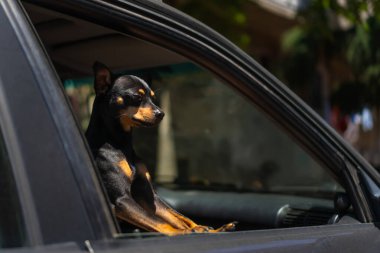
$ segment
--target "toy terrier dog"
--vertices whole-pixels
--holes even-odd
[[[96,62],[93,67],[95,77],[94,86],[96,95],[93,106],[93,110],[86,136],[96,162],[102,180],[112,205],[115,214],[118,219],[125,221],[147,231],[154,231],[169,235],[175,235],[191,233],[209,232],[213,233],[234,230],[236,223],[229,223],[217,229],[199,225],[174,210],[161,200],[152,187],[151,177],[146,167],[140,158],[136,155],[132,145],[132,127],[147,127],[156,126],[164,118],[164,112],[157,106],[153,102],[155,95],[146,82],[135,76],[123,75],[116,78],[104,64]]]

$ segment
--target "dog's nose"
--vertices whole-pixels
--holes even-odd
[[[154,113],[156,117],[162,119],[165,115],[165,113],[163,111],[159,110],[155,110]]]

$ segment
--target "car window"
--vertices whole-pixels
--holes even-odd
[[[142,77],[149,81],[166,116],[157,129],[134,128],[134,145],[153,172],[156,182],[164,184],[175,184],[179,187],[193,187],[201,189],[236,190],[243,190],[263,192],[289,193],[312,196],[332,195],[342,187],[309,155],[277,127],[251,103],[227,85],[218,80],[214,75],[191,62],[176,64],[124,72]],[[74,106],[83,129],[87,128],[91,110],[91,102],[94,96],[92,78],[66,79],[64,85]]]
[[[134,149],[148,167],[159,193],[176,209],[200,222],[217,227],[236,219],[241,223],[239,229],[249,229],[317,225],[327,224],[334,213],[333,200],[336,195],[345,192],[336,180],[293,140],[283,132],[248,100],[229,86],[219,80],[211,73],[190,62],[124,72],[139,76],[149,81],[160,106],[165,113],[165,117],[157,128],[133,128]],[[91,78],[67,79],[64,84],[68,93],[84,131],[87,127],[94,95],[92,87],[93,83]],[[250,208],[267,203],[272,203],[265,211],[273,212],[277,205],[293,210],[297,210],[296,219],[289,222],[285,219],[278,224],[269,223],[256,224],[256,214],[251,214],[249,219],[241,216],[241,210],[247,211],[242,203],[249,200],[253,203]],[[220,198],[227,202],[235,200],[235,210],[216,201]],[[215,212],[224,212],[227,209],[229,219],[219,217]],[[204,213],[199,211],[205,203],[213,206]],[[304,216],[317,216],[316,220],[302,220]],[[188,194],[195,194],[196,198],[185,200]]]
[[[87,129],[95,95],[93,85],[94,81],[92,67],[95,61],[103,61],[116,75],[131,74],[139,77],[147,82],[154,93],[158,104],[166,114],[160,125],[155,128],[133,128],[133,140],[136,151],[148,167],[159,193],[176,209],[202,223],[214,226],[234,220],[240,221],[239,229],[276,228],[290,226],[304,226],[328,224],[335,211],[333,200],[337,193],[344,193],[344,189],[328,172],[252,103],[228,84],[223,82],[215,75],[186,58],[168,50],[130,36],[75,18],[27,4],[26,6],[35,27],[60,77],[77,119],[83,131]]]
[[[15,182],[10,164],[8,155],[3,138],[0,132],[0,184],[1,188],[0,195],[0,248],[19,247],[23,245],[25,241],[25,229],[22,217],[21,209],[17,193]]]

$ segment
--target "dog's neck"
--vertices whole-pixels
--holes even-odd
[[[106,143],[108,143],[114,147],[122,151],[126,156],[130,158],[134,157],[134,152],[132,142],[132,129],[128,131],[123,130],[121,126],[117,121],[118,120],[106,122],[101,115],[100,105],[98,101],[94,101],[93,111],[90,120],[88,128],[86,132],[86,137],[89,143],[91,150],[95,156],[99,148]]]
[[[132,130],[131,130],[127,132],[121,129],[110,129],[106,127],[105,130],[105,142],[106,142],[112,145],[113,147],[118,149],[122,151],[126,156],[131,157],[134,155],[133,145],[132,140]]]

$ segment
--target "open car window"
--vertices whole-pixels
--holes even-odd
[[[207,71],[188,61],[180,63],[133,70],[125,70],[122,74],[130,74],[142,77],[150,83],[166,116],[157,129],[143,128],[134,128],[134,144],[138,152],[152,171],[157,183],[175,186],[179,188],[248,191],[268,193],[293,194],[317,197],[324,196],[333,197],[334,193],[342,189],[339,184],[291,139],[282,132],[247,100]],[[64,81],[64,86],[73,104],[84,131],[87,127],[94,95],[93,88],[93,79],[87,76],[83,78],[68,79]]]
[[[218,77],[185,58],[170,51],[140,40],[91,23],[43,9],[27,3],[25,6],[36,29],[61,79],[74,112],[84,132],[87,128],[94,98],[92,64],[97,60],[106,63],[116,74],[131,74],[141,77],[149,84],[156,95],[158,103],[166,114],[165,118],[157,128],[134,129],[134,144],[137,152],[147,165],[160,194],[179,211],[202,223],[214,226],[235,220],[240,222],[238,229],[249,229],[320,225],[328,224],[334,213],[334,196],[345,192],[338,182],[294,141],[289,137],[250,102],[226,83],[221,82]]]

